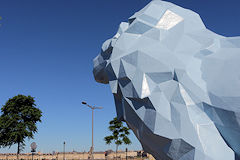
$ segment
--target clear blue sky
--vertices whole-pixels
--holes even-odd
[[[38,125],[39,129],[34,140],[27,141],[24,152],[30,152],[29,144],[34,141],[38,144],[38,151],[44,152],[61,151],[63,147],[62,143],[66,140],[66,150],[88,151],[91,144],[91,111],[80,103],[86,100],[89,104],[105,107],[95,113],[95,149],[99,151],[115,147],[105,145],[103,137],[110,133],[107,129],[109,121],[116,115],[113,98],[110,89],[108,85],[99,84],[95,82],[92,73],[92,59],[99,53],[101,45],[104,41],[114,35],[121,21],[127,21],[127,18],[147,4],[151,0],[33,0],[0,0],[0,15],[3,18],[0,22],[0,103],[1,107],[10,97],[20,94],[31,95],[36,97],[36,102],[38,106],[43,112],[42,123]],[[179,5],[193,10],[199,13],[207,27],[215,32],[228,36],[240,36],[240,0],[168,0]],[[131,138],[133,142],[128,149],[141,149],[141,145],[132,134]],[[0,152],[16,152],[16,145],[9,149],[0,149]]]

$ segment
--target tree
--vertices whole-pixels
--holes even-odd
[[[0,147],[7,147],[8,145],[9,149],[12,145],[17,144],[17,157],[18,159],[18,154],[24,149],[25,143],[25,138],[32,139],[37,130],[36,122],[41,122],[42,111],[36,107],[35,101],[33,97],[30,96],[18,95],[14,97],[9,99],[6,103],[1,109],[2,114],[0,117]]]
[[[127,145],[131,144],[131,142],[129,138],[128,137],[129,133],[130,135],[129,128],[124,126],[123,125],[122,121],[118,121],[116,117],[114,119],[109,122],[109,130],[113,133],[109,136],[106,136],[104,139],[106,143],[107,144],[111,144],[113,141],[116,145],[116,156],[117,158],[117,153],[119,145],[123,144],[123,143]]]

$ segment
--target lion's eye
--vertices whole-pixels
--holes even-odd
[[[102,52],[105,52],[111,45],[111,40],[113,39],[110,39],[106,40],[102,45],[102,49],[101,47]]]
[[[109,39],[105,41],[102,46],[101,53],[102,58],[105,60],[109,59],[111,55],[113,48],[112,43],[112,39]]]
[[[103,52],[101,52],[101,56],[102,56],[104,60],[106,60],[110,58],[113,48],[111,45],[108,49]]]

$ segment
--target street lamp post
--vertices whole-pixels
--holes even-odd
[[[33,160],[34,152],[36,152],[36,150],[37,146],[35,142],[34,142],[32,143],[31,144],[31,148],[32,156],[32,160]]]
[[[64,140],[63,145],[63,160],[65,160],[65,146],[66,142]]]
[[[128,149],[127,147],[126,149],[126,160],[128,159],[127,155]]]
[[[89,107],[90,109],[91,107],[92,113],[92,145],[90,149],[90,153],[91,159],[94,159],[93,155],[94,151],[94,145],[93,141],[94,137],[93,139],[94,133],[94,122],[93,124],[94,120],[93,121],[94,114],[94,110],[97,109],[101,109],[104,107],[96,107],[88,105],[86,102],[83,102],[81,103]]]

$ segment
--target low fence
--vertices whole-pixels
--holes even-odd
[[[19,160],[89,160],[89,154],[86,152],[68,152],[66,153],[61,152],[53,154],[48,154],[38,153],[33,155],[30,153],[23,154],[19,154]],[[98,152],[94,153],[94,159],[99,160],[143,160],[145,159],[154,160],[154,158],[149,154],[145,155],[145,157],[140,157],[139,155],[139,151],[130,151],[126,153],[126,152],[121,151],[117,153],[117,159],[116,157],[116,153],[114,152],[109,153],[106,157],[106,155],[105,152]],[[17,160],[17,155],[15,154],[0,154],[0,160]],[[126,159],[126,155],[127,155],[127,159]]]
[[[98,159],[94,158],[94,160],[156,160],[150,157],[138,158],[140,157],[129,157],[127,158],[112,158]],[[57,160],[55,159],[27,159],[19,158],[19,160]],[[88,159],[64,159],[67,160],[90,160]],[[1,157],[1,159],[0,160],[8,160],[11,159],[6,158]],[[16,159],[12,159],[11,160],[14,160],[18,160]]]

